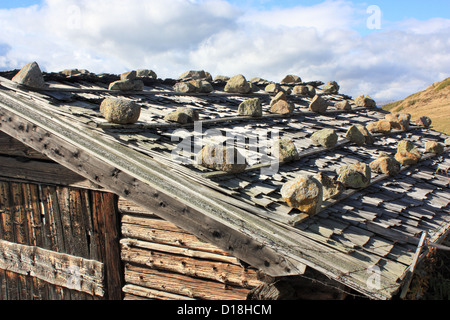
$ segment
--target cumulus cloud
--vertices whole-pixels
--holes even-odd
[[[450,75],[450,41],[448,37],[450,30],[450,20],[438,18],[422,21],[410,19],[398,22],[383,22],[381,30],[367,30],[365,23],[368,16],[366,10],[346,0],[328,0],[313,6],[297,6],[287,9],[243,9],[224,0],[88,0],[47,0],[42,7],[36,6],[22,9],[0,10],[0,68],[7,69],[17,68],[35,59],[46,71],[57,71],[67,68],[85,68],[91,71],[118,73],[137,68],[152,68],[162,77],[175,77],[189,69],[204,69],[215,75],[221,74],[230,76],[241,73],[250,78],[256,76],[279,82],[285,74],[297,74],[305,80],[338,81],[344,93],[355,96],[364,93],[381,100],[402,98]],[[363,33],[357,32],[366,27]]]

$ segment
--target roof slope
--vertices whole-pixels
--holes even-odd
[[[373,145],[357,146],[343,137],[352,124],[365,124],[384,118],[386,113],[379,109],[356,108],[351,98],[340,94],[325,94],[318,88],[319,82],[313,82],[317,91],[330,105],[325,115],[308,111],[311,96],[290,95],[288,100],[295,104],[295,114],[284,116],[270,113],[271,96],[263,91],[250,94],[228,94],[223,91],[224,83],[214,82],[215,92],[208,94],[184,94],[173,91],[175,81],[146,79],[144,90],[137,92],[108,91],[108,84],[119,77],[112,75],[97,76],[91,74],[72,77],[59,74],[45,74],[45,81],[51,86],[44,90],[31,90],[10,82],[11,74],[4,73],[0,81],[0,129],[15,137],[72,170],[109,190],[156,211],[164,218],[234,254],[239,258],[274,276],[302,274],[306,265],[372,298],[389,300],[399,289],[413,260],[421,232],[427,231],[430,242],[439,242],[447,234],[450,223],[449,179],[444,170],[450,168],[449,147],[442,155],[429,154],[417,165],[405,168],[395,177],[373,173],[371,185],[361,190],[348,189],[337,199],[325,202],[321,213],[306,219],[298,210],[288,207],[280,195],[281,186],[302,172],[310,174],[322,172],[332,177],[336,176],[335,170],[342,165],[358,162],[368,163],[376,159],[381,151],[395,154],[399,140],[409,140],[422,149],[427,140],[443,141],[448,137],[438,132],[413,126],[407,131],[393,131],[386,135],[378,135]],[[242,153],[248,151],[249,166],[244,173],[233,174],[211,170],[192,163],[174,162],[173,150],[179,150],[180,139],[173,138],[179,128],[190,137],[210,139],[207,129],[217,129],[224,138],[227,133],[250,140],[262,132],[279,132],[279,136],[293,139],[301,156],[294,162],[282,163],[276,173],[270,174],[261,169],[271,165],[266,158],[242,144]],[[132,125],[109,124],[100,114],[99,107],[104,98],[118,96],[133,100],[142,106],[140,121]],[[202,131],[194,136],[194,124],[182,125],[164,120],[164,116],[179,106],[191,106],[199,111]],[[340,140],[335,148],[329,149],[313,145],[309,137],[322,128],[335,128]],[[258,97],[262,101],[264,113],[259,119],[236,114],[240,103],[250,97]],[[334,109],[334,102],[348,99],[354,109],[350,112]],[[379,285],[371,285],[374,273],[378,270]],[[187,156],[193,158],[196,150],[188,150]]]

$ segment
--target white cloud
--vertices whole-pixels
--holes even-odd
[[[152,68],[162,77],[176,77],[188,69],[203,69],[215,74],[232,75],[241,73],[248,77],[258,76],[277,81],[289,73],[297,74],[305,80],[339,81],[343,92],[354,96],[365,92],[380,100],[401,98],[449,76],[450,20],[438,18],[425,21],[409,20],[393,23],[383,22],[384,29],[363,35],[354,30],[365,26],[366,12],[348,1],[332,0],[310,7],[298,6],[288,9],[244,10],[223,0],[88,0],[47,0],[42,7],[36,6],[24,9],[0,10],[0,68],[18,68],[35,59],[46,71],[57,71],[67,68],[85,68],[91,71],[117,73],[136,68]]]

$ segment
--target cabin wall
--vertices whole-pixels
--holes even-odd
[[[125,285],[123,289],[126,299],[188,300],[192,299],[207,300],[245,300],[251,290],[262,284],[255,269],[241,265],[240,261],[227,253],[208,243],[202,241],[193,235],[178,228],[171,223],[159,218],[154,214],[123,199],[119,199],[119,209],[121,216],[122,238],[120,242],[121,246],[121,257],[124,263]]]

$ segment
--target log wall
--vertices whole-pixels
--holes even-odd
[[[67,187],[0,181],[0,240],[10,244],[2,246],[3,257],[9,258],[2,265],[7,271],[0,269],[0,300],[54,300],[121,299],[121,269],[119,259],[117,215],[117,200],[114,195],[107,193]],[[79,271],[74,274],[75,283],[83,274],[79,270],[85,269],[82,265],[91,265],[95,266],[86,274],[94,276],[100,268],[96,262],[101,262],[103,272],[101,279],[102,287],[91,293],[85,293],[86,290],[74,290],[70,283],[66,285],[54,285],[60,283],[61,279],[56,279],[51,275],[68,269],[64,265]],[[18,254],[22,259],[34,259],[29,270],[19,264],[12,267],[7,266],[14,262],[13,255],[6,250],[15,247],[13,244],[23,245]],[[43,272],[44,266],[37,261],[49,261],[54,264],[53,272]],[[23,271],[15,270],[22,267]],[[32,254],[26,255],[29,250]]]
[[[126,299],[132,300],[136,299],[185,300],[195,299],[204,300],[245,300],[251,290],[262,284],[256,270],[242,265],[239,260],[214,246],[201,240],[189,233],[145,210],[123,199],[119,199],[119,210],[122,216],[121,226],[122,230],[121,249],[121,257],[124,263],[125,285],[123,289]]]

